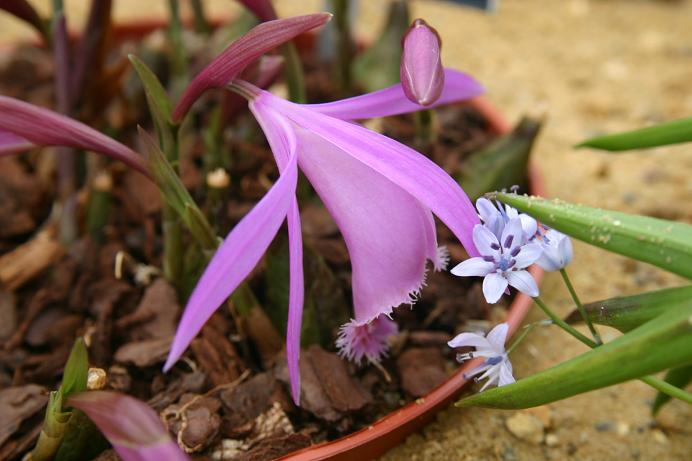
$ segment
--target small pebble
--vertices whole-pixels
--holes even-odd
[[[653,429],[651,432],[653,437],[655,441],[661,444],[667,444],[668,442],[668,438],[663,431],[662,431],[658,429]]]
[[[506,420],[505,424],[508,430],[515,436],[520,439],[528,441],[537,444],[542,442],[544,433],[544,426],[540,419],[533,415],[527,412],[517,412]]]
[[[624,436],[628,435],[630,431],[630,425],[624,422],[618,422],[616,426],[615,431],[619,436]]]
[[[543,405],[536,407],[527,409],[526,412],[538,418],[542,423],[545,428],[550,428],[552,424],[551,417],[551,408],[547,405]]]
[[[600,432],[604,432],[613,430],[614,426],[614,423],[610,421],[600,421],[596,423],[595,422],[594,427],[595,429]]]
[[[545,437],[545,444],[549,447],[554,447],[558,445],[559,441],[558,437],[554,434],[547,434]]]

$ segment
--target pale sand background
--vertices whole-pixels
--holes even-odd
[[[692,222],[692,148],[688,145],[633,154],[610,155],[588,151],[575,151],[571,146],[584,138],[601,132],[622,130],[692,114],[692,1],[588,0],[504,0],[498,13],[490,16],[445,2],[413,1],[414,12],[434,25],[444,39],[443,58],[446,65],[469,71],[487,86],[489,98],[514,121],[525,112],[546,115],[548,121],[536,149],[535,159],[544,172],[549,196],[625,211],[651,213]],[[692,458],[692,410],[678,401],[671,404],[659,415],[659,428],[654,428],[647,408],[654,394],[646,385],[634,382],[601,390],[550,405],[550,446],[519,440],[506,429],[505,421],[513,412],[447,409],[436,422],[387,455],[386,460],[540,460],[544,459],[607,460],[680,460]],[[641,263],[633,263],[578,243],[574,262],[570,269],[577,289],[586,301],[682,284],[683,280]],[[584,351],[584,347],[567,336],[544,330],[531,335],[513,356],[517,377],[529,375]],[[116,17],[123,20],[165,14],[165,1],[116,0]],[[362,1],[357,32],[365,38],[372,37],[382,22],[387,1]],[[557,275],[547,275],[542,288],[544,298],[563,313],[569,309],[567,294]],[[319,11],[321,1],[276,1],[280,15]],[[31,36],[31,30],[0,15],[0,40]],[[213,14],[231,15],[238,9],[231,0],[208,1]],[[86,10],[88,1],[66,1],[70,12]],[[46,9],[50,1],[35,2]],[[529,319],[541,318],[537,310]]]

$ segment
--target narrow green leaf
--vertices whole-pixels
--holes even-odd
[[[88,459],[93,459],[108,447],[108,443],[98,429],[82,411],[76,409],[72,409],[70,418],[67,422],[62,440],[53,460],[54,461],[78,461]]]
[[[147,132],[140,128],[139,133],[142,140],[150,171],[163,196],[164,200],[177,214],[190,231],[202,248],[206,250],[215,250],[218,245],[218,240],[212,227],[196,204],[179,177],[164,154],[156,143]]]
[[[60,390],[51,392],[50,394],[42,429],[37,442],[31,453],[31,461],[52,461],[62,442],[65,433],[65,429],[72,413],[62,411],[63,395],[61,388]]]
[[[575,147],[589,147],[611,151],[618,151],[647,148],[688,142],[692,141],[692,118],[688,118],[664,123],[653,126],[622,133],[603,136],[590,139],[579,144]]]
[[[84,340],[80,337],[75,342],[65,366],[63,374],[63,378],[61,386],[62,396],[67,397],[72,394],[85,391],[87,386],[88,370],[88,354]]]
[[[683,389],[692,381],[692,365],[676,368],[675,368],[668,371],[664,379],[668,383],[676,387]],[[667,394],[660,392],[657,395],[652,408],[652,414],[655,416],[665,403],[666,403],[672,398]]]
[[[692,280],[692,225],[668,221],[644,216],[635,215],[572,204],[556,199],[552,200],[504,193],[496,193],[497,199],[529,214],[545,224],[578,239],[603,249],[649,263]]]
[[[142,60],[130,53],[128,57],[138,75],[143,85],[149,106],[152,113],[158,126],[172,125],[172,106],[165,89],[157,77]]]
[[[644,376],[669,368],[692,364],[692,301],[685,308],[667,312],[655,319],[610,342],[544,371],[511,384],[492,389],[463,399],[456,404],[463,407],[474,406],[508,409],[526,408],[545,404],[597,389]]]
[[[541,128],[541,121],[524,117],[510,133],[483,149],[470,155],[463,165],[460,173],[456,179],[470,198],[474,200],[489,191],[502,189],[517,185],[523,188],[526,182],[528,161],[535,140]],[[484,174],[477,174],[480,170]]]
[[[623,332],[627,332],[643,324],[669,310],[678,308],[687,304],[692,300],[692,286],[686,286],[653,291],[628,297],[619,297],[590,303],[584,305],[588,318],[595,323],[613,327]],[[578,310],[574,310],[566,317],[565,321],[570,324],[582,322],[582,318]]]

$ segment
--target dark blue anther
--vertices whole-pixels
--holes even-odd
[[[520,251],[521,249],[521,247],[517,247],[510,253],[512,257],[516,257]]]
[[[510,234],[507,237],[505,240],[504,245],[505,248],[510,248],[513,241],[514,236]]]
[[[490,246],[491,249],[495,250],[499,250],[500,248],[500,246],[496,243],[491,243]]]

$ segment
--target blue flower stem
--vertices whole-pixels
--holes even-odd
[[[535,322],[525,325],[522,330],[520,334],[512,343],[506,350],[506,354],[510,354],[524,339],[535,327],[545,323],[542,321],[538,321],[540,322]]]
[[[535,297],[534,300],[548,317],[557,325],[571,335],[583,343],[592,348],[596,347],[600,344],[595,343],[595,342],[578,331],[570,325],[565,322],[552,311],[539,297]]]
[[[653,376],[644,376],[639,379],[653,388],[674,398],[679,399],[688,403],[692,403],[692,393],[687,392]],[[544,312],[552,321],[577,339],[591,348],[597,347],[601,345],[594,342],[594,341],[582,334],[559,318],[540,298],[536,297],[534,300]]]
[[[585,309],[576,292],[571,282],[565,269],[563,267],[560,272],[567,288],[575,303],[584,321],[587,325],[594,339],[597,344],[603,344],[602,340],[591,320],[588,316]]]

